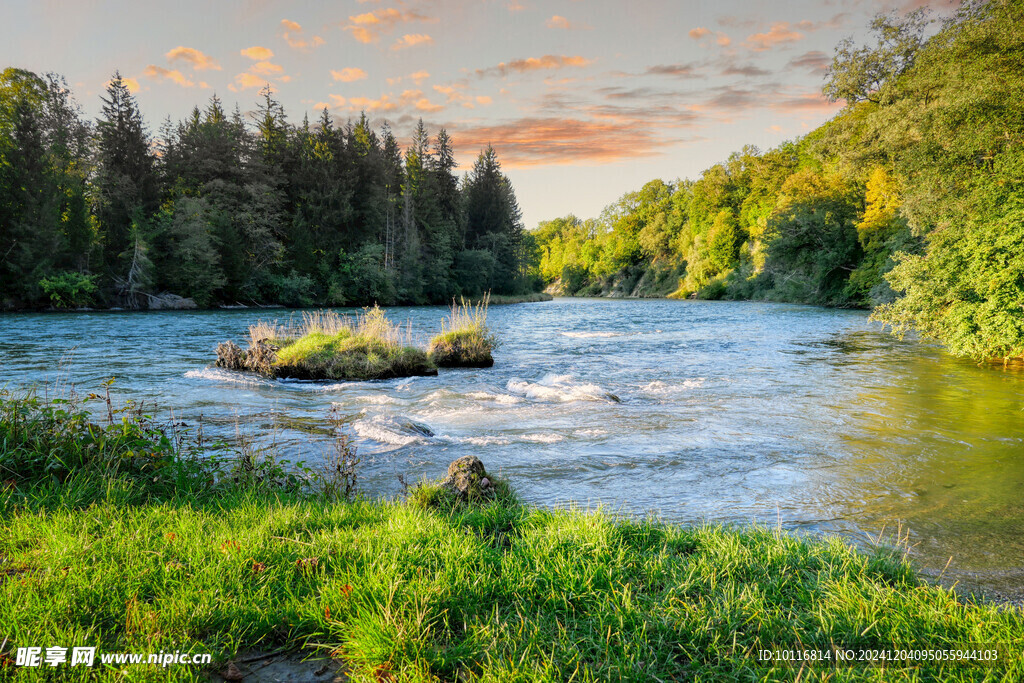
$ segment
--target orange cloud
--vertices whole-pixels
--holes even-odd
[[[430,78],[430,73],[424,70],[419,70],[404,77],[400,76],[396,77],[390,77],[386,79],[388,84],[394,86],[401,82],[406,78],[412,81],[415,85],[419,85],[424,80]]]
[[[123,84],[132,95],[140,90],[140,85],[137,79],[133,78],[123,77],[121,78]],[[108,80],[104,85],[104,88],[109,87],[111,81]]]
[[[321,46],[325,41],[319,36],[313,36],[307,40],[302,34],[304,31],[301,25],[295,22],[285,19],[281,21],[282,32],[280,36],[294,49],[306,51]]]
[[[251,73],[263,76],[273,76],[283,72],[283,67],[280,65],[272,63],[268,61],[263,61],[253,64],[249,69]]]
[[[397,109],[399,104],[391,99],[390,95],[383,95],[378,99],[373,99],[365,97],[355,97],[347,99],[350,110],[377,111],[391,111]]]
[[[180,71],[168,69],[154,65],[148,65],[143,74],[150,78],[161,80],[169,80],[183,87],[191,87],[195,84],[184,76]]]
[[[667,146],[677,141],[666,141],[660,131],[642,126],[625,126],[613,119],[597,121],[558,117],[544,118],[529,117],[501,124],[461,127],[454,124],[449,126],[459,155],[471,156],[491,143],[498,152],[505,168],[557,164],[587,164],[606,163],[623,159],[654,156],[664,153]]]
[[[507,76],[509,72],[523,73],[538,70],[544,70],[557,69],[565,67],[584,67],[590,65],[594,61],[580,56],[552,55],[547,55],[537,58],[516,59],[509,62],[501,62],[497,66],[486,69],[478,69],[476,72],[478,76],[496,75]]]
[[[492,103],[492,98],[489,96],[477,96],[475,99],[478,104],[484,105],[488,105]]]
[[[196,49],[182,46],[178,46],[165,54],[169,64],[179,60],[187,62],[191,64],[193,69],[197,71],[204,70],[221,70],[222,68],[216,60]]]
[[[777,22],[771,26],[770,30],[766,32],[752,34],[746,39],[746,44],[749,49],[756,51],[764,51],[772,48],[778,45],[796,42],[804,38],[803,34],[793,30],[788,22]]]
[[[240,54],[254,60],[261,61],[271,59],[274,55],[273,51],[267,48],[260,46],[252,46],[254,47],[247,48],[240,51]]]
[[[437,22],[436,18],[410,10],[402,11],[395,8],[382,8],[369,12],[350,16],[344,30],[349,31],[356,40],[363,43],[376,42],[383,33],[388,33],[399,24],[417,21],[430,23]]]
[[[689,30],[688,35],[695,40],[700,40],[713,34],[715,35],[715,42],[722,47],[727,46],[732,42],[729,36],[722,32],[713,32],[709,29],[705,27],[699,27]]]
[[[444,109],[444,105],[431,103],[427,98],[422,98],[416,102],[415,107],[418,111],[434,112],[439,111]]]
[[[392,45],[390,49],[393,50],[398,50],[418,45],[431,44],[434,42],[431,36],[424,34],[406,34]]]
[[[391,93],[383,94],[377,99],[362,96],[346,98],[340,95],[332,94],[328,95],[331,101],[329,107],[335,109],[345,109],[352,112],[360,111],[369,112],[392,112],[404,109],[412,109],[420,111],[433,112],[440,111],[446,107],[441,104],[435,104],[425,97],[422,91],[417,89],[406,89],[397,98]],[[316,107],[320,107],[325,103],[318,103]]]
[[[359,68],[347,67],[340,70],[331,70],[330,73],[335,81],[347,82],[351,82],[368,78],[367,77],[367,73],[363,70]]]
[[[566,17],[558,15],[554,15],[545,22],[546,28],[570,30],[576,29],[591,29],[592,26],[585,24],[570,22]]]
[[[228,88],[233,92],[238,92],[253,88],[261,88],[270,84],[267,79],[251,73],[244,72],[236,75],[234,83],[229,84]]]

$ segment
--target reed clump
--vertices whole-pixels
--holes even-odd
[[[442,333],[431,339],[427,353],[437,366],[449,368],[462,367],[480,368],[493,366],[494,362],[492,353],[498,344],[496,338],[487,325],[487,311],[490,297],[486,297],[475,305],[463,299],[457,304],[453,302],[449,314],[442,322]]]

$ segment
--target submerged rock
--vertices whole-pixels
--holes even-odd
[[[401,431],[415,435],[426,437],[434,437],[435,433],[428,427],[424,425],[411,421],[402,421],[398,426]]]
[[[462,498],[483,494],[484,490],[490,488],[490,481],[487,477],[484,465],[476,456],[464,456],[449,464],[446,478],[441,485]],[[483,481],[487,481],[487,486],[483,486]]]

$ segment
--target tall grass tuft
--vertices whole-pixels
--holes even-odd
[[[488,296],[475,305],[463,299],[458,304],[453,301],[448,315],[442,321],[442,332],[431,340],[427,353],[439,367],[489,367],[494,364],[492,353],[497,345],[497,341],[487,324]]]

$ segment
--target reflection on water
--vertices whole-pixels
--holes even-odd
[[[209,367],[217,341],[242,338],[247,325],[268,313],[254,311],[16,315],[0,317],[0,355],[5,381],[20,384],[55,380],[67,355],[65,371],[82,391],[113,375],[121,397],[154,400],[188,419],[203,415],[209,429],[231,437],[237,419],[258,435],[273,432],[290,457],[314,459],[323,451],[327,411],[337,404],[363,453],[363,482],[368,492],[392,496],[399,491],[398,477],[440,476],[448,462],[470,452],[512,479],[525,498],[539,504],[602,503],[627,513],[655,512],[672,521],[759,521],[860,537],[901,521],[910,530],[917,557],[926,568],[947,572],[990,587],[1021,590],[1024,573],[1024,375],[951,359],[934,346],[894,340],[868,323],[864,313],[775,304],[675,301],[560,300],[491,309],[491,322],[502,342],[492,369],[443,371],[439,376],[369,383],[274,382]],[[438,329],[443,307],[392,310],[398,320],[410,319],[418,343]]]

